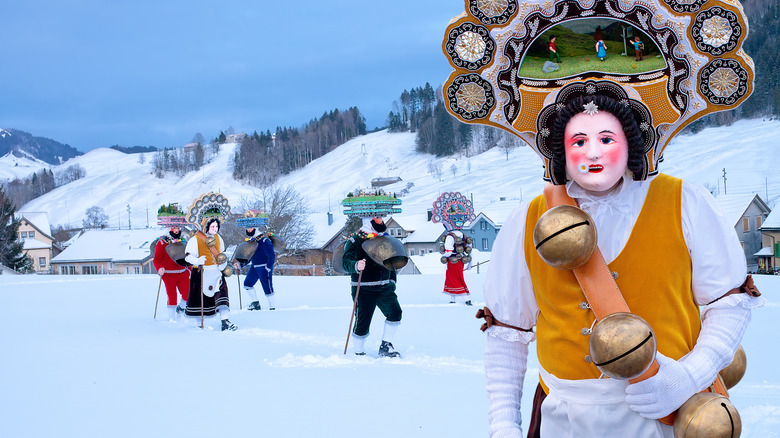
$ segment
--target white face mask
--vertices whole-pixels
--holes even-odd
[[[564,144],[567,175],[585,189],[595,193],[605,192],[616,186],[627,170],[628,152],[628,143],[620,122],[614,115],[605,111],[599,111],[592,114],[578,113],[570,119],[565,128],[564,135]]]

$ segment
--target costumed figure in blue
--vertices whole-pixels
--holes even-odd
[[[267,230],[269,219],[267,214],[254,210],[248,210],[237,222],[240,226],[245,228],[247,236],[244,240],[249,244],[256,243],[253,255],[240,267],[246,276],[243,285],[251,300],[248,310],[262,310],[254,287],[259,280],[270,309],[275,311],[275,293],[273,287],[272,277],[275,260],[274,246],[272,241],[273,233]],[[239,267],[237,259],[234,266]]]
[[[398,199],[379,190],[356,191],[348,195],[342,202],[344,215],[362,217],[362,227],[356,232],[349,236],[345,244],[341,266],[345,272],[351,274],[351,293],[355,309],[355,323],[351,333],[355,355],[365,355],[365,345],[374,311],[378,307],[385,317],[384,328],[378,355],[384,357],[399,357],[400,353],[394,350],[392,340],[401,322],[402,310],[395,292],[396,288],[397,273],[392,264],[377,260],[370,250],[373,244],[391,244],[396,239],[388,236],[383,217],[393,213],[400,213],[402,209],[392,207],[401,203]]]

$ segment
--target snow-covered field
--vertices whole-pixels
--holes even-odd
[[[487,435],[486,401],[483,362],[484,336],[474,315],[481,303],[484,269],[478,274],[472,270],[465,273],[476,306],[451,305],[441,291],[444,273],[400,277],[398,295],[405,314],[393,345],[404,355],[399,359],[381,359],[375,356],[382,330],[381,313],[377,312],[367,344],[368,356],[343,355],[351,308],[347,277],[275,277],[277,311],[264,310],[255,313],[239,307],[237,278],[228,278],[233,310],[230,319],[240,327],[236,332],[219,332],[217,320],[207,320],[203,331],[192,321],[168,321],[162,290],[156,321],[153,316],[159,277],[148,275],[88,276],[0,276],[0,297],[7,308],[0,334],[0,437],[279,437],[475,437]],[[748,356],[747,375],[731,392],[732,400],[742,415],[744,437],[780,437],[780,373],[776,370],[780,357],[774,337],[780,327],[780,277],[756,276],[756,282],[769,304],[755,311],[743,344]],[[527,419],[538,362],[531,356],[522,409]]]

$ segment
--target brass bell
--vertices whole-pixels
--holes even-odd
[[[740,345],[737,350],[731,363],[719,372],[719,374],[723,380],[724,386],[728,389],[730,389],[736,385],[743,377],[746,371],[746,354],[742,346]]]
[[[464,248],[463,245],[456,245],[454,248],[454,249],[456,253],[460,253],[464,252]]]
[[[471,253],[472,249],[472,247],[471,246],[467,246],[464,248],[464,252],[467,254]]]
[[[597,244],[597,233],[592,218],[584,211],[576,207],[566,205],[562,205],[553,208],[544,213],[537,222],[533,234],[534,244],[540,257],[551,266],[561,269],[573,269],[585,263],[593,253]]]
[[[446,264],[449,260],[450,259],[446,256],[442,256],[441,258],[441,262],[442,264]]]
[[[210,236],[205,239],[205,242],[208,247],[212,247],[216,245],[216,238],[212,236]]]
[[[741,435],[742,425],[740,415],[729,399],[713,392],[701,392],[694,395],[679,408],[674,424],[673,429],[675,438],[725,438],[737,437]]]
[[[471,263],[470,262],[472,261],[472,257],[468,255],[467,255],[462,258],[462,262],[465,264]]]
[[[217,264],[221,264],[227,261],[227,256],[223,253],[219,253],[218,255],[217,253],[216,260]]]
[[[631,379],[640,375],[648,369],[654,360],[657,350],[656,338],[650,325],[642,318],[634,314],[623,312],[618,312],[607,316],[596,323],[590,335],[589,344],[589,351],[593,362],[601,372],[610,377],[623,380]]]
[[[231,266],[226,266],[222,271],[222,273],[224,277],[228,277],[232,276],[234,272]]]

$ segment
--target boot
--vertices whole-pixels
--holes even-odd
[[[184,313],[185,311],[186,303],[180,303],[180,304],[176,306],[176,313],[179,314]]]
[[[394,350],[392,343],[383,340],[380,346],[378,355],[381,357],[400,357],[400,353]]]
[[[221,319],[222,324],[221,329],[223,331],[228,330],[233,331],[237,330],[237,326],[231,322],[227,319],[223,319],[222,321]]]
[[[465,300],[465,305],[468,306],[472,306],[472,304],[471,300],[467,300],[466,302]]]
[[[252,311],[255,310],[261,310],[261,306],[259,302],[260,301],[252,301],[248,307],[248,310]]]

